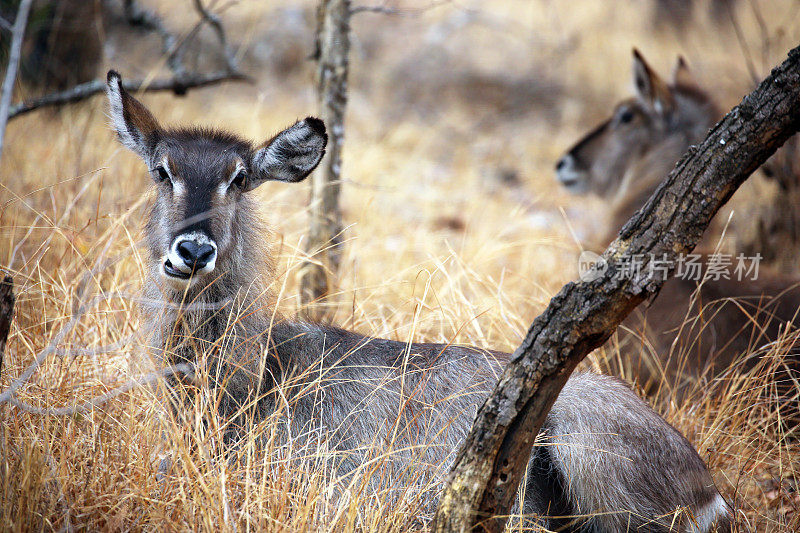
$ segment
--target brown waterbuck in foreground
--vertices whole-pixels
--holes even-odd
[[[679,392],[696,388],[697,383],[726,371],[733,366],[746,370],[757,364],[757,357],[746,356],[754,349],[788,336],[797,319],[800,306],[800,279],[769,272],[762,267],[756,279],[737,279],[732,266],[727,277],[714,275],[698,285],[696,280],[676,277],[666,283],[655,301],[644,310],[635,310],[624,323],[622,330],[634,333],[621,335],[621,347],[626,360],[614,371],[633,373],[646,388],[655,387],[664,377],[670,390]],[[710,96],[697,84],[683,60],[679,58],[670,85],[662,80],[635,49],[633,67],[636,95],[619,103],[609,118],[578,141],[559,161],[556,168],[559,181],[573,193],[592,192],[610,201],[612,211],[608,231],[602,240],[603,247],[615,237],[625,222],[646,202],[689,147],[701,141],[721,114]],[[778,400],[784,413],[798,420],[800,399],[798,348],[788,341],[783,348],[783,367],[775,376],[780,380]],[[700,253],[695,262],[705,266],[715,261],[709,253]]]
[[[435,488],[448,470],[480,404],[491,389],[509,354],[456,345],[409,343],[373,338],[327,325],[292,321],[278,315],[269,297],[270,261],[252,190],[268,180],[298,182],[314,170],[326,151],[325,125],[315,117],[301,120],[257,147],[226,132],[197,129],[164,129],[144,106],[124,91],[119,74],[110,71],[107,80],[112,119],[123,144],[143,157],[155,182],[156,196],[146,226],[149,300],[162,301],[162,310],[148,315],[163,364],[193,364],[192,386],[205,386],[218,393],[218,414],[228,422],[227,440],[236,442],[254,422],[280,413],[279,440],[328,456],[338,481],[374,468],[376,455],[386,458],[384,471],[372,474],[367,485],[418,483]],[[587,373],[573,375],[554,405],[546,423],[543,443],[532,452],[521,510],[532,523],[570,531],[710,531],[730,528],[730,512],[699,455],[688,441],[616,378]],[[176,379],[169,385],[186,399],[188,384]],[[420,512],[426,515],[436,503],[432,493]]]

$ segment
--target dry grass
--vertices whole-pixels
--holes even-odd
[[[706,82],[715,81],[722,104],[732,105],[750,83],[731,28],[714,29],[704,15],[683,37],[651,31],[644,3],[571,2],[568,8],[546,0],[444,4],[411,17],[387,18],[363,13],[355,23],[354,68],[345,157],[344,215],[348,227],[336,322],[363,333],[401,339],[452,341],[511,351],[552,294],[575,275],[576,236],[585,236],[603,214],[597,201],[567,197],[556,185],[551,169],[558,155],[628,89],[630,47],[639,46],[659,69],[666,70],[682,52]],[[139,386],[91,410],[71,416],[29,414],[6,404],[0,408],[0,529],[177,530],[355,530],[402,531],[416,526],[420,494],[409,489],[395,506],[388,504],[397,494],[369,494],[355,481],[347,498],[333,498],[323,458],[311,456],[306,463],[286,462],[287,451],[271,445],[271,420],[263,422],[231,462],[222,457],[212,429],[179,426],[165,416],[152,389]],[[20,298],[0,384],[4,390],[69,325],[57,348],[18,393],[19,399],[39,407],[77,405],[140,374],[147,359],[136,334],[140,322],[135,298],[143,277],[139,232],[148,181],[140,161],[119,147],[107,125],[102,99],[52,113],[42,112],[11,122],[0,168],[0,260],[14,275]],[[693,400],[680,405],[662,396],[657,409],[698,447],[726,498],[736,503],[741,531],[795,531],[800,530],[799,445],[783,435],[774,407],[758,391],[772,387],[777,347],[749,375],[733,375],[695,392]],[[315,109],[310,64],[298,63],[310,41],[310,1],[294,6],[250,0],[233,5],[226,15],[241,43],[245,67],[261,75],[254,87],[221,86],[177,99],[163,95],[143,98],[163,122],[216,124],[260,140]],[[291,314],[297,306],[297,270],[305,221],[305,185],[266,184],[256,192],[276,233],[282,310]],[[737,11],[759,68],[776,63],[800,34],[797,1],[757,2],[774,43],[761,60],[759,23],[746,1]],[[119,38],[113,65],[126,74],[147,73],[153,44]],[[166,448],[178,456],[168,483],[158,482],[155,472]],[[521,179],[515,188],[497,183],[497,175],[511,172]],[[586,364],[602,370],[605,353],[597,353]],[[173,24],[188,24],[175,9]]]

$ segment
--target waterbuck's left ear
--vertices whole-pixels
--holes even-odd
[[[327,136],[325,126],[322,120],[312,117],[308,117],[279,133],[257,150],[253,158],[253,177],[250,181],[250,190],[266,180],[276,180],[290,182],[299,182],[308,176],[317,166],[324,155],[327,142]]]

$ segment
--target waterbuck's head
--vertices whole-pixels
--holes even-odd
[[[313,171],[324,155],[327,138],[323,121],[310,117],[300,121],[258,146],[225,132],[200,129],[163,129],[145,106],[125,91],[120,75],[110,70],[107,80],[107,91],[113,123],[123,145],[140,155],[146,164],[155,183],[156,198],[147,223],[146,236],[154,269],[169,287],[181,291],[191,286],[203,286],[245,261],[254,260],[249,247],[258,248],[259,243],[253,241],[249,226],[255,223],[248,193],[267,180],[299,182]]]
[[[577,194],[591,192],[606,197],[614,197],[627,179],[639,179],[632,170],[645,160],[648,166],[659,165],[666,166],[668,172],[688,146],[701,140],[720,114],[710,97],[698,86],[683,59],[679,58],[674,70],[672,82],[668,84],[648,65],[638,50],[633,51],[633,68],[636,96],[622,101],[615,106],[611,117],[589,132],[560,159],[556,166],[557,178],[569,191]],[[660,180],[667,176],[659,172],[655,172]]]

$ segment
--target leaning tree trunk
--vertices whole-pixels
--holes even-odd
[[[304,313],[311,318],[322,318],[326,313],[320,302],[330,291],[330,274],[336,272],[341,258],[342,222],[339,200],[341,177],[341,158],[344,136],[344,118],[347,99],[348,58],[349,54],[349,27],[351,12],[349,0],[322,0],[319,6],[316,45],[318,93],[321,117],[326,124],[329,136],[328,155],[317,172],[311,176],[310,224],[306,250],[311,259],[303,267],[301,277],[301,303]]]
[[[647,298],[655,296],[667,277],[659,270],[648,276],[652,259],[674,263],[678,255],[692,251],[714,215],[740,185],[800,127],[800,47],[790,51],[788,59],[713,128],[700,146],[689,150],[643,208],[625,226],[601,258],[592,281],[566,284],[533,323],[523,343],[515,352],[496,387],[477,414],[476,420],[458,455],[438,507],[434,525],[435,531],[501,531],[508,516],[535,439],[547,414],[574,368],[587,354],[604,343],[630,311]],[[627,278],[619,274],[634,256],[645,258],[640,272]]]

